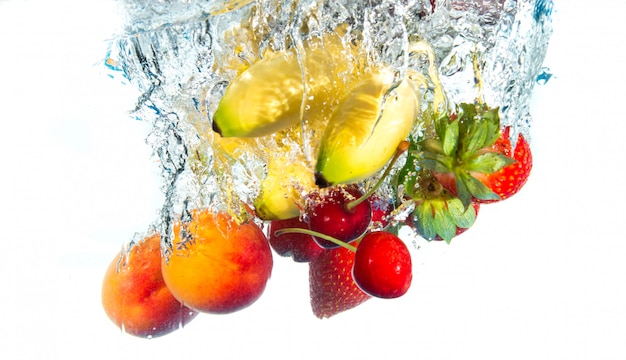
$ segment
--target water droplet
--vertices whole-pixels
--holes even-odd
[[[536,80],[537,84],[542,85],[546,84],[551,78],[554,75],[548,70],[550,69],[545,67],[541,69],[539,74],[537,75]]]

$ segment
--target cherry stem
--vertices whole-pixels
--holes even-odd
[[[398,159],[404,152],[408,150],[409,146],[409,142],[403,139],[397,147],[395,152],[384,172],[373,187],[368,190],[364,195],[357,199],[349,202],[346,205],[346,209],[351,212],[354,208],[367,199],[381,186],[384,180],[389,174],[393,166]]]
[[[317,237],[331,242],[337,245],[345,248],[353,252],[356,252],[357,248],[345,242],[330,236],[312,230],[301,228],[284,228],[274,232],[274,236],[279,236],[286,233],[298,233],[305,234]]]

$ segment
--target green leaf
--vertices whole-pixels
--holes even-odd
[[[455,224],[460,228],[467,228],[471,227],[474,223],[476,219],[476,211],[474,206],[469,206],[465,209],[462,203],[459,198],[453,198],[446,201],[448,210],[453,219]]]
[[[485,147],[488,136],[489,127],[488,123],[484,122],[477,123],[471,124],[470,130],[463,142],[465,146],[464,145],[463,151],[463,155],[472,155],[477,151]]]
[[[449,156],[455,155],[458,147],[459,131],[459,121],[454,121],[449,124],[446,128],[442,142],[443,153]]]
[[[437,135],[438,138],[440,139],[444,138],[446,129],[447,127],[450,123],[451,122],[450,118],[447,114],[443,114],[437,118],[435,122],[435,131]]]
[[[497,108],[488,108],[484,110],[483,111],[481,115],[483,119],[492,123],[499,125],[499,120],[500,122],[499,115],[499,107],[495,107]]]
[[[496,124],[489,123],[489,127],[488,136],[485,142],[485,147],[490,147],[499,139],[501,134],[499,122]]]
[[[495,193],[478,179],[475,177],[467,173],[464,173],[462,181],[468,189],[472,196],[477,199],[484,200],[501,200],[500,196]]]
[[[440,200],[433,200],[434,216],[434,226],[436,234],[449,243],[456,234],[456,225],[454,222],[453,218],[447,209],[444,201]]]
[[[474,118],[477,114],[477,110],[475,105],[474,104],[466,103],[461,103],[459,106],[461,110],[461,119],[463,120],[470,119]]]
[[[414,221],[416,225],[417,230],[421,236],[428,240],[432,240],[436,237],[436,233],[434,223],[433,210],[429,201],[424,201],[415,209],[414,213]]]
[[[444,155],[433,153],[428,153],[426,152],[422,154],[422,159],[418,160],[418,164],[422,167],[431,170],[436,171],[440,173],[451,172],[453,168],[453,158],[448,157]]]
[[[442,143],[438,140],[433,138],[429,138],[422,140],[419,144],[423,151],[425,152],[444,155],[445,153]]]
[[[462,171],[455,171],[455,175],[457,195],[460,201],[461,201],[465,210],[471,205],[472,198],[472,194],[466,183],[467,182],[466,178],[470,176],[470,175]]]
[[[482,121],[488,124],[488,128],[487,137],[485,143],[485,147],[492,146],[500,136],[500,127],[499,108],[492,108],[494,109],[489,109],[482,113]]]
[[[419,144],[423,150],[422,152],[416,151],[410,152],[412,156],[418,159],[419,166],[435,171],[442,172],[450,172],[453,165],[454,157],[447,156],[444,152],[441,142],[432,138],[422,140]]]
[[[481,115],[482,118],[492,124],[497,126],[499,129],[500,125],[499,108],[500,107],[495,107],[497,108],[488,108],[483,111]]]
[[[472,157],[465,162],[464,167],[465,170],[476,172],[484,174],[490,174],[494,173],[511,164],[515,162],[515,160],[500,153],[496,152],[489,152],[476,156]]]
[[[419,161],[419,166],[422,168],[442,173],[448,172],[448,171],[445,166],[444,166],[440,163],[434,160],[428,159],[423,159]]]
[[[418,145],[411,137],[409,148],[404,166],[399,170],[396,179],[394,186],[394,193],[398,195],[398,187],[403,184],[404,188],[404,192],[413,199],[416,186],[419,168],[419,164],[417,156],[421,156],[421,152],[417,151]]]
[[[417,170],[414,169],[418,166],[417,165],[409,166],[409,160],[407,160],[407,164],[398,174],[398,180],[394,189],[394,193],[402,196],[401,194],[398,194],[398,189],[399,185],[403,185],[404,193],[413,199],[416,188],[417,178]]]
[[[461,118],[462,125],[460,131],[461,157],[465,158],[482,149],[493,145],[500,135],[500,129],[499,108],[489,109],[486,105],[481,107],[473,104],[460,104],[463,111]]]

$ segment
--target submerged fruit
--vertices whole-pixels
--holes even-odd
[[[532,166],[532,158],[529,146],[523,136],[519,135],[514,155],[509,138],[509,126],[501,131],[498,107],[491,109],[483,105],[467,104],[460,104],[458,113],[451,116],[441,116],[436,125],[437,137],[422,140],[423,156],[420,165],[432,171],[439,182],[462,201],[466,209],[472,202],[486,203],[503,200],[517,193],[528,179]]]
[[[399,172],[398,181],[402,185],[403,197],[414,203],[414,209],[406,219],[406,224],[415,230],[419,235],[427,240],[445,240],[448,244],[456,236],[462,233],[474,224],[479,210],[479,204],[473,203],[466,208],[461,200],[452,194],[432,175],[431,171],[424,169],[416,171],[415,165],[419,160],[419,152],[415,151],[417,145],[412,143],[405,165]]]
[[[397,236],[385,231],[377,231],[366,234],[358,245],[354,260],[352,274],[355,282],[363,292],[375,297],[388,299],[400,297],[406,293],[410,287],[412,280],[412,265],[410,253],[403,241]]]
[[[360,289],[355,283],[352,277],[352,268],[356,252],[342,247],[334,249],[326,249],[318,256],[310,262],[309,275],[310,295],[311,307],[315,316],[319,318],[328,318],[342,312],[353,308],[370,299],[371,297]]]
[[[276,234],[276,231],[288,228],[293,228],[308,229],[308,224],[297,217],[296,218],[281,220],[274,220],[269,223],[269,232],[268,239],[273,250],[281,256],[290,257],[296,262],[309,262],[320,254],[323,250],[314,240],[312,236],[307,234],[292,232],[281,234]]]
[[[161,261],[160,238],[159,234],[154,234],[133,245],[127,252],[119,253],[111,262],[105,274],[102,287],[102,304],[106,313],[113,323],[127,333],[138,337],[153,338],[165,335],[180,328],[196,317],[197,313],[180,303],[172,294],[164,282],[161,271]]]
[[[253,222],[238,223],[227,213],[213,213],[208,210],[192,211],[192,218],[189,222],[177,223],[174,228],[174,236],[170,255],[163,258],[162,271],[165,282],[175,297],[186,305],[198,311],[210,313],[231,313],[242,309],[250,305],[258,299],[264,291],[273,266],[271,249],[266,237],[260,228]]]
[[[316,182],[318,186],[324,187],[334,184],[353,183],[371,176],[383,168],[396,151],[398,144],[408,136],[417,117],[418,101],[415,92],[407,80],[402,81],[394,88],[394,74],[389,68],[377,68],[364,76],[361,80],[342,100],[331,117],[322,138],[316,165]]]
[[[311,204],[307,207],[306,214],[308,218],[310,230],[326,235],[344,242],[350,242],[355,240],[365,232],[371,223],[372,213],[371,206],[368,200],[363,201],[354,207],[350,205],[351,202],[362,197],[363,193],[355,187],[351,186],[338,186],[328,189],[323,189],[320,193],[312,194],[309,200]],[[322,239],[316,236],[314,239],[322,248],[336,248],[338,245],[328,240]]]
[[[264,58],[253,64],[230,83],[223,96],[213,117],[213,130],[225,137],[256,137],[270,134],[295,124],[300,121],[304,105],[315,113],[323,112],[326,106],[343,93],[344,83],[351,70],[346,59],[350,50],[345,48],[339,36],[335,34],[326,34],[321,39],[313,38],[306,41],[302,50],[292,47],[285,51],[269,54]]]
[[[314,180],[313,173],[303,162],[292,162],[286,157],[281,156],[270,160],[267,165],[268,170],[267,175],[261,183],[261,187],[260,192],[254,203],[257,215],[264,220],[277,220],[288,219],[300,216],[300,209],[305,206],[302,193],[309,190],[314,187]]]
[[[515,162],[492,174],[476,176],[503,200],[508,198],[519,192],[526,183],[530,175],[532,167],[532,153],[529,144],[521,133],[518,136],[514,150],[509,137],[510,127],[505,127],[500,137],[493,146],[491,150],[513,158]],[[488,203],[492,201],[480,201],[477,202]]]

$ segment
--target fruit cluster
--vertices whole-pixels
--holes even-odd
[[[410,70],[403,75],[383,64],[370,64],[360,58],[358,44],[343,42],[338,32],[311,39],[298,54],[295,49],[270,54],[246,68],[229,84],[212,118],[212,144],[225,155],[236,157],[248,139],[282,138],[299,145],[296,158],[283,156],[280,149],[263,148],[271,153],[266,164],[267,171],[254,202],[246,205],[246,219],[242,220],[225,210],[195,209],[183,214],[173,228],[173,241],[159,244],[159,234],[153,234],[116,256],[107,272],[103,286],[103,305],[111,320],[130,334],[145,337],[161,336],[192,320],[198,313],[229,313],[248,307],[262,295],[273,268],[272,252],[308,264],[312,312],[321,319],[352,308],[373,297],[390,299],[402,296],[408,291],[413,277],[410,251],[398,234],[400,228],[408,226],[425,239],[450,241],[473,225],[481,204],[503,200],[517,193],[528,177],[532,164],[530,147],[520,134],[513,149],[508,127],[501,125],[498,108],[490,108],[479,99],[473,104],[448,105],[432,65],[426,75]],[[432,52],[423,40],[411,44],[411,50],[432,59]],[[303,130],[313,135],[314,143],[302,143]],[[304,148],[313,149],[314,159],[310,161]],[[347,67],[345,58],[362,65]],[[426,102],[424,91],[431,91]]]

